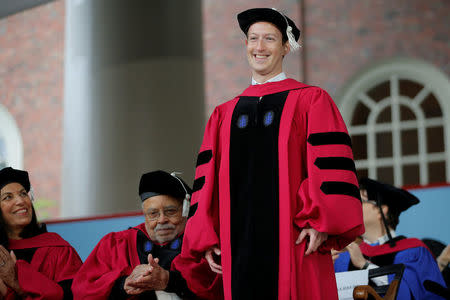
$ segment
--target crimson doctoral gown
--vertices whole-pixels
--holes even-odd
[[[9,240],[9,249],[14,251],[17,255],[16,269],[19,285],[25,293],[25,299],[35,299],[58,300],[64,299],[64,297],[71,297],[70,287],[74,276],[83,263],[73,247],[56,233],[43,233],[31,238],[16,240]],[[31,258],[30,262],[24,259],[19,259],[19,253],[23,253],[27,256]],[[16,295],[11,290],[5,299],[15,299]]]
[[[131,296],[126,294],[123,290],[123,285],[126,277],[130,275],[136,266],[148,263],[147,256],[147,252],[152,254],[160,259],[159,264],[164,268],[169,268],[171,261],[175,255],[179,253],[180,238],[163,245],[159,245],[151,241],[145,228],[145,222],[139,225],[124,231],[110,233],[103,237],[90,254],[75,277],[72,286],[74,299],[92,300],[111,299],[156,299],[154,292],[148,291],[140,295]],[[150,248],[146,250],[145,255],[139,253],[147,240],[147,244]],[[173,273],[169,276],[173,279]],[[174,283],[181,285],[181,282]]]
[[[350,139],[340,113],[327,93],[320,88],[308,86],[289,78],[282,81],[251,86],[236,98],[217,107],[208,121],[198,158],[192,203],[196,211],[187,224],[181,254],[176,257],[172,264],[173,268],[181,272],[191,290],[199,296],[208,299],[338,299],[330,248],[341,249],[364,232],[361,205]],[[301,228],[314,228],[329,235],[328,240],[313,254],[304,257],[306,242],[295,244]],[[205,251],[214,246],[220,247],[223,275],[213,274],[204,258]]]
[[[74,279],[73,286],[74,299],[91,299],[95,300],[108,299],[115,284],[120,277],[130,275],[134,268],[141,263],[138,255],[137,242],[138,230],[147,235],[144,222],[138,226],[124,231],[110,233],[103,237],[88,257]]]

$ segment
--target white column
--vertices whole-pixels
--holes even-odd
[[[139,210],[138,185],[141,174],[156,169],[181,171],[187,182],[192,182],[197,152],[200,145],[204,122],[204,101],[201,20],[201,1],[157,1],[135,0],[131,1],[109,0],[86,1],[82,0],[66,0],[66,47],[65,74],[63,192],[62,215],[66,217],[74,217]]]

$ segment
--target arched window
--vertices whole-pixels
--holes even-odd
[[[450,106],[450,83],[446,76],[433,66],[423,62],[407,59],[396,59],[378,64],[365,71],[352,81],[339,99],[340,108],[349,130],[352,140],[356,166],[359,176],[366,176],[399,186],[408,185],[423,185],[440,182],[448,182],[450,178],[450,153],[449,148],[450,126],[449,122]]]
[[[0,169],[6,166],[11,166],[19,169],[23,169],[23,148],[21,135],[19,130],[14,119],[4,106],[0,105]]]

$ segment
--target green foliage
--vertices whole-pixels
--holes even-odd
[[[35,200],[33,204],[36,210],[37,216],[39,221],[40,221],[44,219],[48,219],[51,215],[51,209],[57,206],[57,204],[55,200],[48,199],[44,198],[39,198]]]

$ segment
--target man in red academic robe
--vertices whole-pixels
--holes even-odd
[[[258,8],[245,11],[238,15],[238,22],[246,37],[247,56],[252,73],[252,85],[236,98],[217,107],[208,122],[198,157],[192,204],[197,211],[187,224],[181,254],[174,259],[172,267],[181,272],[191,290],[204,299],[337,299],[337,291],[330,249],[344,247],[364,231],[361,205],[349,135],[339,112],[329,95],[323,90],[287,78],[282,69],[283,57],[300,46],[297,43],[300,33],[293,21],[274,9]]]
[[[174,257],[181,251],[182,237],[189,211],[189,201],[191,190],[188,185],[177,176],[163,171],[155,171],[142,175],[139,187],[139,195],[141,199],[146,222],[124,231],[107,234],[98,244],[86,260],[74,279],[72,287],[74,299],[90,299],[94,300],[109,299],[170,299],[190,298],[194,297],[187,288],[185,281],[177,271],[168,271]]]

